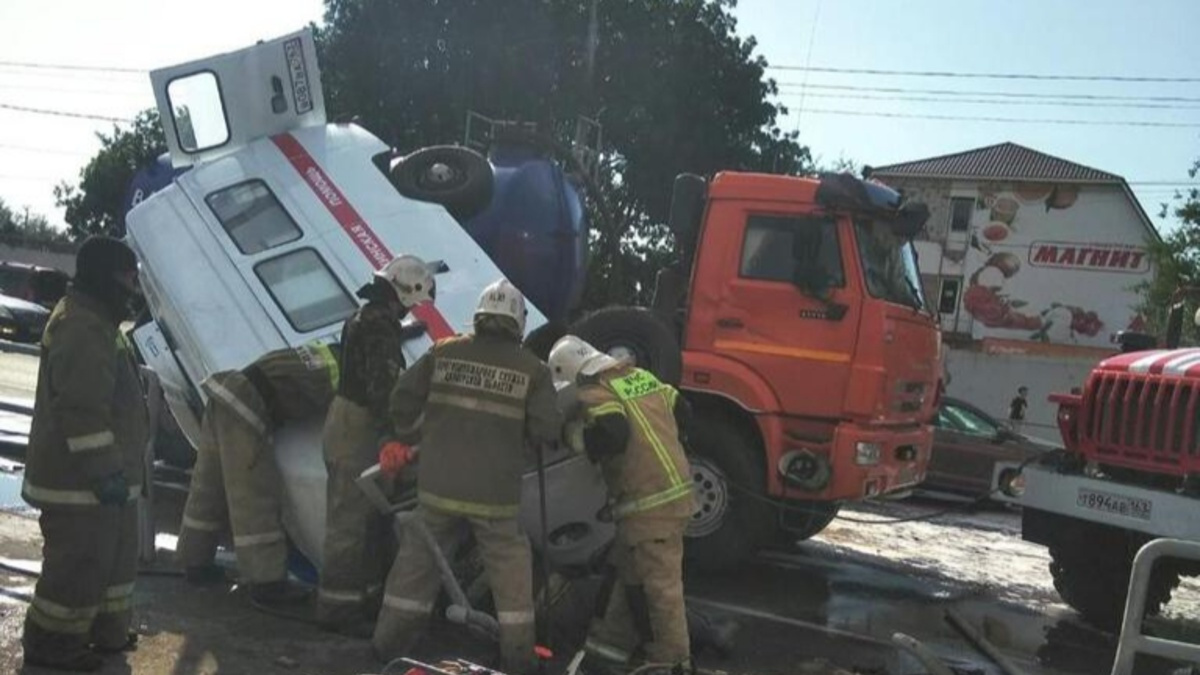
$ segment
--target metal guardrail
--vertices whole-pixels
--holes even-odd
[[[1142,547],[1135,557],[1121,632],[1112,675],[1132,675],[1135,659],[1139,653],[1192,663],[1200,663],[1200,645],[1149,636],[1142,633],[1142,623],[1146,608],[1146,596],[1155,562],[1162,558],[1178,558],[1200,561],[1200,543],[1185,541],[1177,539],[1156,539]]]

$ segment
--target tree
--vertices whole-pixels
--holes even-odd
[[[51,226],[45,217],[37,214],[31,214],[27,208],[20,214],[14,211],[0,198],[0,241],[6,244],[37,248],[57,248],[71,243],[68,234]]]
[[[755,41],[735,35],[734,0],[511,0],[496,2],[489,0],[326,0],[325,26],[317,30],[327,105],[333,117],[355,116],[385,141],[403,150],[460,139],[468,110],[492,117],[533,121],[563,144],[568,144],[576,116],[583,115],[602,122],[605,142],[588,208],[595,226],[587,301],[590,305],[647,300],[656,270],[675,254],[665,224],[674,176],[685,171],[709,176],[722,168],[794,173],[811,168],[809,151],[776,124],[786,110],[768,99],[777,92],[775,82],[765,77],[766,60],[754,56]],[[588,39],[591,9],[596,10],[595,42]]]
[[[57,205],[66,209],[65,217],[71,238],[79,241],[93,234],[121,235],[124,231],[124,202],[131,180],[136,172],[166,151],[165,139],[157,112],[152,110],[141,112],[129,127],[114,126],[111,134],[97,133],[102,148],[81,170],[78,185],[60,184],[54,190]]]
[[[1148,329],[1158,336],[1165,333],[1166,317],[1176,291],[1179,287],[1200,287],[1200,189],[1193,188],[1177,193],[1173,204],[1163,204],[1160,217],[1174,216],[1179,222],[1178,226],[1159,241],[1148,242],[1148,255],[1155,271],[1154,279],[1139,285],[1143,300],[1140,310],[1147,319]],[[1193,343],[1200,341],[1200,333],[1190,320],[1197,307],[1200,297],[1191,297],[1185,310],[1184,336]],[[1200,158],[1187,173],[1192,179],[1200,175]]]

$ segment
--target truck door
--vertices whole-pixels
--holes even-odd
[[[843,258],[850,247],[839,237],[840,223],[830,216],[749,210],[734,218],[741,237],[727,254],[729,281],[716,306],[713,350],[747,364],[772,386],[784,411],[804,411],[806,416],[836,416],[840,411],[854,347],[854,328],[859,322],[857,303],[848,301],[847,267]],[[824,300],[797,286],[798,273],[824,278]]]
[[[326,121],[323,95],[313,39],[310,31],[306,29],[253,47],[150,72],[151,79],[173,166],[184,167],[231,153],[256,139],[303,127],[324,125]]]

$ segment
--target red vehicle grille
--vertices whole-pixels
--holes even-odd
[[[1138,468],[1160,473],[1185,474],[1200,471],[1200,432],[1197,415],[1200,398],[1200,382],[1179,377],[1139,374],[1094,372],[1089,378],[1084,394],[1079,427],[1081,451],[1091,459],[1105,463]]]

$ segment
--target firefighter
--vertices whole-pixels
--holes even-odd
[[[254,600],[270,604],[301,599],[307,593],[287,584],[287,547],[281,519],[282,479],[272,452],[272,432],[286,423],[326,413],[338,379],[339,346],[313,342],[302,346],[271,351],[241,370],[216,373],[201,385],[208,395],[197,458],[181,525],[178,552],[188,580],[194,583],[224,580],[224,572],[213,563],[219,537],[227,519],[231,526],[239,570]]]
[[[682,579],[683,533],[694,509],[689,468],[679,430],[686,427],[689,406],[674,388],[657,380],[654,375],[603,353],[574,335],[561,338],[551,350],[549,364],[557,382],[577,385],[579,406],[569,413],[568,428],[582,427],[582,443],[589,458],[600,464],[609,492],[611,513],[618,529],[609,560],[609,576],[617,581],[607,599],[602,598],[585,643],[586,653],[601,667],[625,668],[639,660],[682,672],[690,668],[690,648]]]
[[[88,672],[103,666],[101,655],[134,648],[137,636],[129,632],[137,558],[137,497],[142,491],[144,453],[148,439],[148,418],[144,393],[130,344],[118,326],[129,317],[129,303],[137,292],[137,262],[134,253],[119,240],[92,236],[81,247],[76,258],[76,275],[67,294],[55,307],[43,333],[36,399],[26,458],[23,498],[41,511],[39,522],[44,541],[42,571],[25,621],[23,639],[25,664]]]
[[[500,633],[501,668],[512,675],[528,674],[534,666],[534,619],[529,541],[517,520],[522,479],[535,445],[556,441],[561,424],[551,377],[544,363],[521,347],[526,315],[524,297],[507,280],[499,280],[483,290],[474,319],[474,334],[441,340],[399,379],[391,399],[391,416],[398,432],[398,441],[384,446],[379,461],[386,472],[395,474],[414,458],[411,444],[421,443],[421,458],[417,468],[418,504],[390,572],[373,640],[377,656],[385,660],[410,651],[426,621],[441,585],[432,550],[410,529],[423,523],[444,551],[469,530],[475,537],[496,606]]]
[[[401,346],[405,338],[400,322],[414,305],[433,301],[436,293],[432,268],[417,256],[405,255],[395,258],[376,273],[375,278],[357,292],[367,303],[345,323],[342,334],[343,360],[337,391],[327,415],[324,430],[324,457],[328,474],[325,535],[317,610],[318,622],[326,629],[363,637],[370,636],[371,604],[377,603],[381,582],[386,569],[386,557],[377,545],[388,534],[387,523],[373,508],[355,482],[363,471],[375,464],[381,443],[389,437],[388,400],[397,378],[406,366]]]

